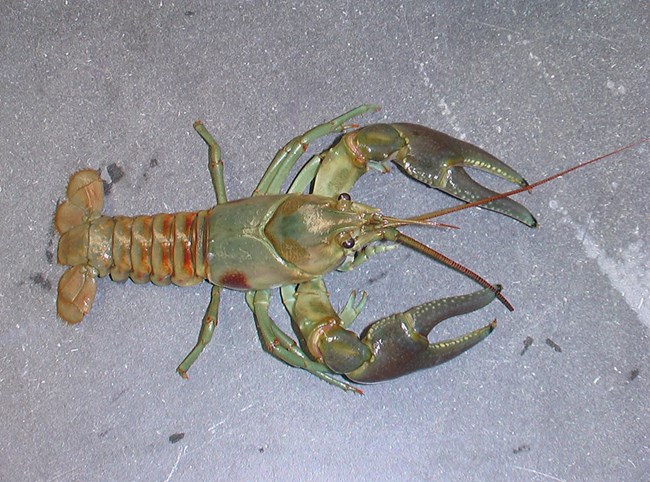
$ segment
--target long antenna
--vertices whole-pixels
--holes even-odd
[[[473,271],[441,253],[414,239],[396,230],[395,231],[393,241],[410,247],[430,257],[468,277],[482,286],[489,289],[494,292],[496,296],[504,305],[510,311],[514,311],[514,307],[501,293],[501,287],[495,286]]]

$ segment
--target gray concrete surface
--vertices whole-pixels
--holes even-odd
[[[437,369],[366,388],[364,397],[350,395],[273,359],[262,350],[242,293],[225,292],[216,337],[184,382],[174,372],[178,363],[194,343],[209,296],[209,286],[160,288],[100,281],[94,309],[81,325],[67,326],[55,316],[56,283],[64,268],[56,265],[52,215],[70,174],[83,167],[98,168],[112,184],[105,212],[131,214],[202,209],[214,203],[204,144],[191,127],[201,117],[223,145],[229,197],[247,197],[274,154],[291,137],[362,102],[381,103],[384,110],[363,120],[420,122],[483,146],[534,180],[648,136],[648,9],[644,2],[377,2],[176,2],[162,0],[153,2],[4,1],[0,7],[0,210],[3,214],[0,286],[0,480],[9,480],[646,480],[648,474],[650,281],[648,188],[650,179],[648,143],[518,197],[542,222],[536,231],[477,208],[447,217],[460,231],[409,230],[414,235],[504,287],[517,310],[511,314],[498,304],[445,324],[431,338],[445,338],[498,318],[500,327],[479,347]],[[471,281],[405,248],[374,259],[352,274],[333,274],[327,278],[336,305],[355,287],[369,290],[370,303],[356,326],[427,300],[475,290]],[[412,214],[454,204],[452,199],[393,173],[362,179],[352,196],[396,214]],[[288,326],[278,303],[273,313]]]

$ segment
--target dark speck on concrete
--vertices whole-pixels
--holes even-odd
[[[518,454],[524,452],[529,452],[531,448],[530,447],[529,445],[523,444],[525,445],[521,445],[513,450],[513,454]]]
[[[549,338],[546,339],[546,344],[551,347],[557,352],[562,352],[562,351],[561,347],[552,340]]]
[[[107,166],[107,170],[108,174],[111,179],[111,183],[114,184],[120,181],[124,176],[124,170],[116,164],[114,163],[111,164]]]
[[[387,276],[388,272],[386,271],[382,271],[384,272],[380,272],[377,276],[368,278],[368,283],[371,284],[372,284],[383,279]]]
[[[185,434],[182,432],[177,432],[179,433],[175,433],[169,436],[169,441],[173,444],[178,442],[184,438]]]
[[[34,273],[36,274],[32,274],[29,278],[35,285],[39,286],[47,291],[51,290],[52,286],[51,282],[45,278],[45,276],[41,273]]]

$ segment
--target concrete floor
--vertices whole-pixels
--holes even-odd
[[[191,288],[139,286],[100,280],[94,308],[81,324],[69,327],[56,317],[56,286],[63,269],[55,264],[56,242],[51,218],[71,173],[84,167],[99,169],[110,185],[105,211],[111,215],[204,209],[214,203],[205,145],[191,127],[201,117],[222,144],[229,198],[248,197],[277,149],[296,134],[364,102],[382,103],[383,110],[361,122],[404,121],[424,124],[480,145],[516,168],[531,182],[648,136],[648,6],[637,1],[568,2],[501,2],[488,6],[450,2],[310,2],[292,3],[228,2],[217,8],[210,2],[41,2],[27,1],[0,4],[0,160],[0,210],[3,214],[0,289],[0,407],[0,480],[643,480],[650,474],[650,367],[649,144],[643,144],[518,197],[541,221],[537,231],[484,210],[472,209],[446,217],[459,231],[412,229],[408,232],[504,287],[516,311],[510,314],[499,303],[442,325],[430,338],[443,340],[498,318],[500,327],[482,344],[442,367],[366,388],[364,397],[350,395],[270,357],[262,349],[241,292],[224,293],[216,336],[184,382],[174,371],[195,341],[211,288],[206,284]],[[427,300],[473,291],[477,287],[460,275],[403,247],[373,259],[351,274],[333,274],[326,279],[337,307],[354,287],[368,290],[371,299],[355,327]],[[455,204],[452,199],[393,172],[365,177],[354,189],[353,198],[400,216]],[[288,322],[277,302],[272,312],[288,330]],[[476,176],[502,190],[508,186]]]

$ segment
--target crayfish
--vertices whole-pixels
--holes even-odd
[[[191,285],[208,280],[212,285],[211,297],[196,344],[176,370],[183,377],[212,338],[217,322],[221,289],[245,290],[246,301],[253,313],[263,346],[275,357],[348,391],[362,392],[336,375],[358,383],[378,382],[434,366],[454,358],[483,340],[495,329],[496,321],[457,338],[431,344],[427,338],[431,330],[444,319],[474,311],[497,299],[512,310],[499,285],[493,285],[475,273],[398,230],[402,225],[437,224],[426,220],[475,205],[506,215],[532,228],[538,224],[530,211],[508,197],[590,163],[595,159],[530,185],[512,168],[476,146],[422,126],[408,123],[376,124],[352,130],[345,123],[359,115],[378,110],[376,105],[362,105],[291,140],[275,157],[250,198],[227,201],[220,147],[200,120],[193,125],[209,148],[209,169],[218,204],[207,210],[131,217],[102,215],[104,194],[103,182],[95,170],[81,170],[72,176],[67,187],[67,200],[56,208],[55,225],[59,233],[58,263],[70,266],[61,277],[58,288],[57,308],[59,316],[69,323],[77,323],[91,310],[98,278],[108,275],[117,282],[130,278],[136,283]],[[340,313],[332,307],[322,276],[334,270],[350,269],[397,244],[406,245],[461,272],[483,286],[480,291],[425,303],[371,323],[359,336],[348,328],[366,304],[366,294],[352,293]],[[384,215],[380,209],[352,201],[348,193],[359,178],[371,168],[386,172],[391,161],[414,179],[469,203],[407,219]],[[307,162],[283,194],[282,185],[311,142],[334,133],[344,133],[338,144]],[[270,289],[279,288],[299,341],[284,333],[269,315]],[[464,168],[479,168],[520,186],[514,190],[500,195],[475,182]]]

